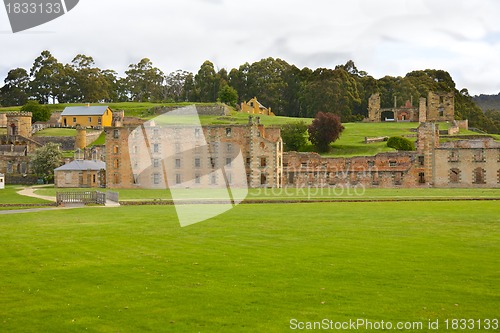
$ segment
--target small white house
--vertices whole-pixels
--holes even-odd
[[[0,173],[0,189],[4,189],[5,187],[5,175]]]

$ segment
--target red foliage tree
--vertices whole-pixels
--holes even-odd
[[[325,152],[329,151],[330,144],[338,139],[343,131],[344,127],[341,122],[339,116],[335,114],[322,112],[318,112],[316,116],[311,125],[308,126],[309,139],[314,146],[321,152]]]

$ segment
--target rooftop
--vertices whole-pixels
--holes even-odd
[[[73,107],[66,107],[62,113],[61,116],[101,116],[105,113],[108,108],[108,106],[77,106]]]
[[[76,171],[93,170],[97,170],[106,169],[106,165],[105,162],[101,161],[91,160],[75,160],[71,162],[60,167],[55,169],[55,171]]]

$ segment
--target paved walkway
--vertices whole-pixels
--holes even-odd
[[[0,215],[8,215],[13,214],[28,213],[37,212],[54,210],[67,209],[72,209],[77,207],[53,207],[51,208],[40,208],[22,209],[4,210],[0,210]]]
[[[49,201],[53,202],[57,201],[55,196],[44,196],[34,193],[34,191],[40,188],[43,188],[52,185],[38,185],[27,188],[25,188],[17,192],[20,195],[32,197]]]

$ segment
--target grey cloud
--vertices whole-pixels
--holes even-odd
[[[324,67],[330,67],[344,63],[353,57],[351,54],[347,52],[324,51],[310,50],[307,49],[302,52],[293,51],[289,46],[290,37],[281,37],[277,38],[271,46],[260,55],[263,57],[276,54],[281,58],[288,62],[296,65],[299,67],[307,67],[311,68]]]

